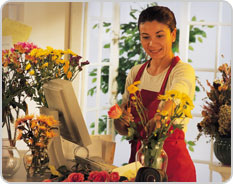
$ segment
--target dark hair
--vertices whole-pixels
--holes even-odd
[[[140,25],[140,24],[149,21],[149,22],[153,21],[157,21],[161,23],[165,24],[170,28],[171,32],[176,28],[176,20],[174,14],[169,8],[161,6],[151,6],[153,7],[149,7],[142,11],[140,15],[139,14],[138,25],[138,30]]]

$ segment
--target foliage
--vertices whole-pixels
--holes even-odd
[[[207,79],[207,84],[210,88],[210,91],[207,91],[207,97],[204,102],[205,102],[202,112],[203,119],[202,120],[197,126],[200,133],[198,134],[197,141],[201,136],[202,134],[207,135],[212,139],[222,137],[231,137],[231,67],[226,64],[222,64],[218,69],[221,74],[222,75],[220,79],[216,79],[211,85]]]

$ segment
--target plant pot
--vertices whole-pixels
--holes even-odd
[[[213,146],[214,146],[214,152],[217,159],[224,165],[231,165],[231,138],[221,138],[221,137],[216,139]]]

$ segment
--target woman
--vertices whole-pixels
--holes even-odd
[[[161,118],[156,113],[157,109],[171,111],[174,105],[173,102],[169,101],[163,104],[157,99],[157,96],[164,93],[169,90],[177,90],[182,92],[188,94],[191,99],[193,99],[195,90],[195,73],[192,67],[187,63],[183,63],[178,56],[175,57],[172,51],[172,45],[176,38],[176,20],[172,11],[166,7],[156,6],[149,7],[141,12],[138,21],[138,26],[140,34],[140,38],[142,46],[151,59],[146,63],[134,66],[130,71],[127,77],[121,108],[125,111],[125,105],[128,101],[129,95],[126,88],[135,81],[141,80],[141,82],[138,87],[141,91],[142,98],[144,106],[149,110],[149,114],[152,115],[150,120],[147,124],[148,129],[151,133],[156,126],[157,121]],[[196,174],[194,165],[189,154],[184,140],[187,127],[188,119],[187,119],[181,123],[184,123],[184,129],[182,130],[176,129],[172,135],[165,140],[164,149],[168,156],[168,165],[167,169],[168,181],[185,182],[196,182]],[[125,118],[126,121],[115,120],[114,122],[116,130],[122,135],[127,135],[127,130],[130,121],[138,119],[138,114],[132,111],[131,113],[124,112],[128,114]],[[129,162],[135,162],[135,155],[140,146],[140,141],[131,141],[131,154]]]

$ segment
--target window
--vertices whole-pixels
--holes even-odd
[[[179,56],[185,62],[189,62],[194,68],[199,79],[204,87],[208,89],[206,82],[207,78],[211,82],[218,76],[217,69],[221,64],[226,63],[230,64],[231,60],[231,33],[232,29],[231,20],[232,15],[230,5],[226,2],[176,2],[156,1],[157,4],[169,7],[175,14],[177,21],[177,27],[180,31],[179,38]],[[97,91],[91,96],[87,96],[87,103],[84,114],[88,128],[91,124],[91,122],[95,122],[95,133],[98,134],[98,119],[104,115],[107,115],[108,108],[117,100],[113,97],[116,91],[116,85],[112,85],[112,81],[117,74],[115,72],[118,66],[118,55],[113,56],[113,53],[119,53],[118,47],[113,45],[109,48],[107,44],[113,42],[114,38],[116,39],[119,33],[119,24],[127,23],[133,19],[129,15],[130,7],[140,10],[145,7],[151,2],[122,2],[118,3],[106,2],[89,2],[88,5],[88,49],[88,59],[91,63],[88,69],[88,90],[96,86],[93,91]],[[209,163],[217,161],[213,154],[213,150],[212,143],[206,143],[208,139],[203,136],[194,148],[195,152],[190,152],[192,159],[194,160],[197,172],[197,181],[222,181],[219,174],[209,171]],[[198,133],[197,125],[201,120],[201,113],[203,102],[203,98],[207,95],[202,90],[196,93],[193,114],[194,118],[189,122],[188,129],[186,134],[187,140],[195,140]],[[117,147],[116,148],[114,164],[118,166],[128,161],[130,148],[127,141],[120,142],[121,136],[116,136]],[[100,89],[101,72],[104,72],[103,68],[107,68],[106,71],[114,71],[109,73],[108,89],[105,95]],[[202,34],[197,34],[195,42],[189,43],[190,31],[195,28],[203,31]],[[102,23],[111,23],[110,30],[114,30],[116,34],[111,34],[111,31],[106,32],[107,24]],[[108,133],[113,133],[110,122],[109,121],[107,127]],[[93,71],[93,78],[89,75]],[[98,28],[92,29],[97,24]],[[111,58],[107,63],[106,58]],[[124,153],[122,153],[121,149],[124,149]]]

